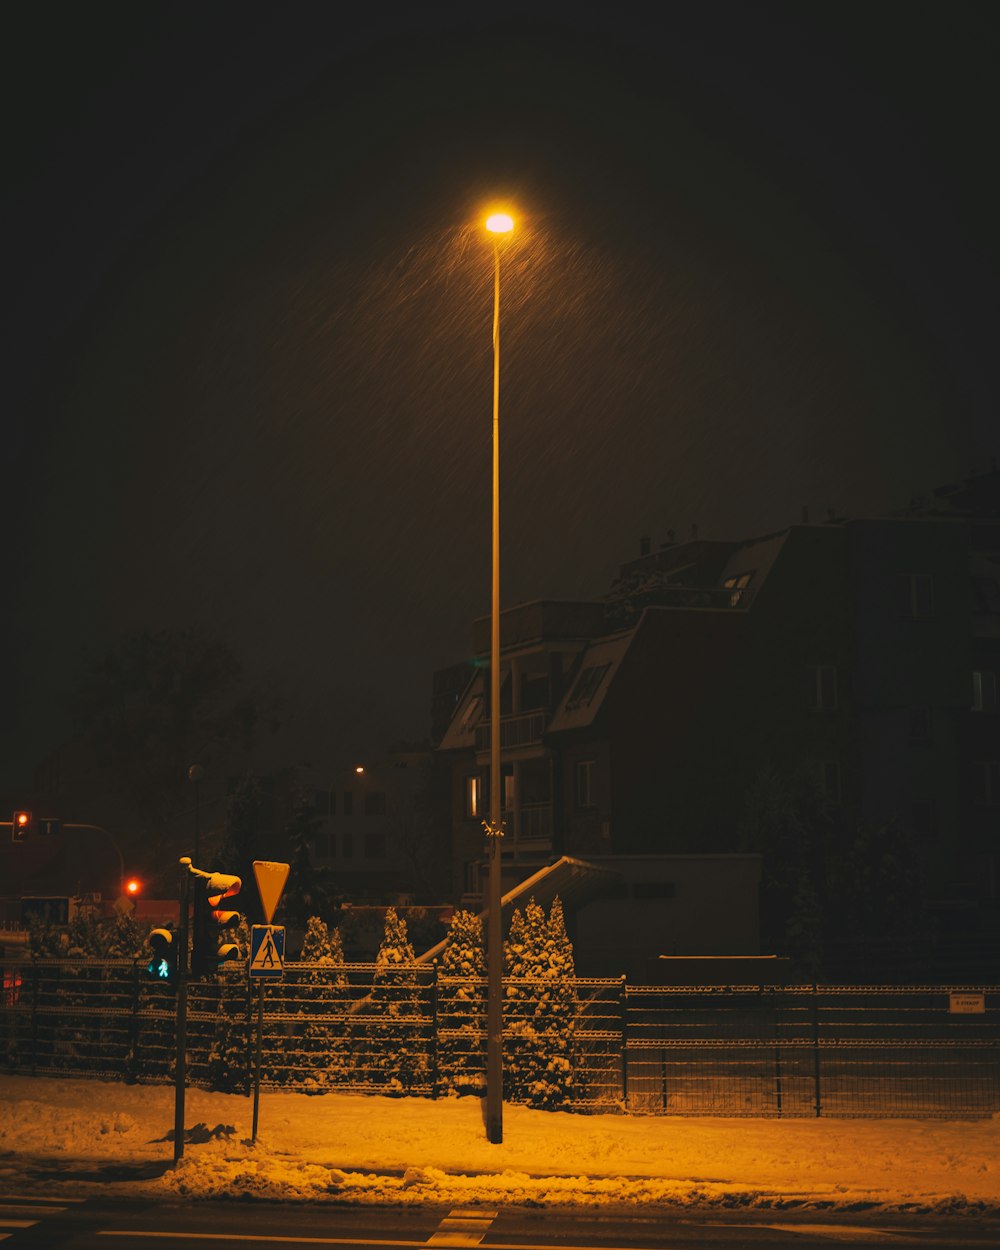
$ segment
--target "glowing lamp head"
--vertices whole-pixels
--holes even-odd
[[[139,891],[140,887],[140,883],[134,879],[130,879],[126,885],[126,890],[129,895],[136,895]]]
[[[363,775],[365,771],[363,764],[355,767],[355,773],[359,776]]]
[[[514,222],[511,216],[505,213],[494,213],[487,218],[485,223],[486,229],[492,233],[499,234],[512,232],[514,226]]]

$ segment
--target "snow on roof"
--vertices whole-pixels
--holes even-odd
[[[619,874],[611,869],[569,856],[562,856],[555,863],[544,865],[503,895],[501,902],[502,921],[506,923],[515,908],[524,906],[532,898],[541,905],[550,905],[557,894],[564,903],[580,903],[603,892],[619,879]],[[417,964],[431,964],[443,951],[448,939],[444,939],[417,958]],[[479,914],[485,925],[489,909],[485,908]]]

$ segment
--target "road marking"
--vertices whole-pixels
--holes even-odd
[[[6,1205],[12,1203],[43,1204],[56,1201],[62,1204],[82,1204],[88,1202],[88,1198],[66,1197],[60,1195],[42,1196],[15,1194],[8,1193],[0,1195],[0,1204]]]
[[[498,1214],[497,1210],[486,1211],[469,1208],[455,1208],[441,1222],[426,1244],[438,1246],[475,1247],[480,1245]]]
[[[16,1203],[0,1201],[0,1215],[22,1214],[26,1213],[30,1214],[49,1215],[62,1212],[66,1210],[64,1206],[34,1205],[27,1203]]]
[[[778,1231],[809,1236],[822,1237],[837,1240],[897,1241],[910,1239],[906,1233],[899,1233],[860,1226],[794,1223],[775,1223],[761,1226]]]
[[[0,1218],[0,1228],[22,1229],[32,1227],[40,1221],[34,1220],[21,1220]]]
[[[98,1230],[96,1236],[116,1236],[136,1238],[175,1239],[252,1242],[302,1245],[357,1246],[376,1246],[402,1248],[406,1250],[410,1247],[426,1247],[429,1242],[400,1239],[330,1238],[297,1236],[280,1234],[262,1235],[229,1232],[217,1233],[150,1231],[131,1229],[127,1230]],[[636,1250],[635,1246],[556,1245],[552,1243],[504,1243],[492,1242],[487,1250]]]

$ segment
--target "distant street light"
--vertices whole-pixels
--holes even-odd
[[[494,270],[492,459],[492,578],[490,686],[490,814],[486,827],[488,848],[489,879],[487,953],[487,1074],[486,1125],[488,1142],[499,1144],[503,1139],[502,1083],[502,983],[501,860],[500,841],[503,835],[501,808],[502,785],[500,759],[500,583],[499,560],[499,390],[500,366],[500,239],[514,230],[514,221],[507,213],[495,213],[486,218],[486,229],[493,234]]]

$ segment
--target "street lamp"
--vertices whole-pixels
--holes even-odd
[[[501,810],[500,723],[500,586],[499,563],[499,389],[500,367],[500,248],[502,238],[512,232],[514,223],[507,213],[494,213],[486,219],[486,229],[493,234],[494,270],[492,458],[492,553],[490,743],[490,817],[486,824],[489,872],[487,967],[487,1073],[486,1126],[488,1142],[499,1144],[503,1141],[502,1104],[502,980],[501,863],[500,841],[503,835]]]

